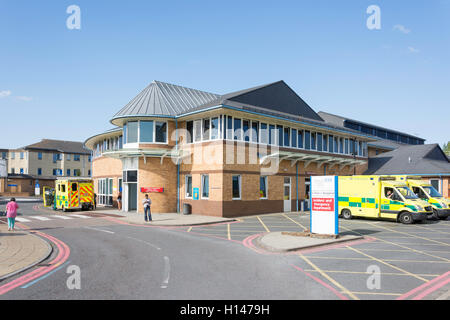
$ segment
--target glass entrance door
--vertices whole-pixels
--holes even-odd
[[[128,200],[127,205],[128,203],[128,210],[126,211],[136,211],[137,209],[137,183],[128,183]]]

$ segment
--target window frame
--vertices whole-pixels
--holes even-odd
[[[241,200],[242,198],[242,176],[240,175],[232,175],[232,200]],[[234,197],[234,182],[233,184],[234,177],[238,177],[239,196],[240,197]]]

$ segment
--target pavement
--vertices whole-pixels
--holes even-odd
[[[302,236],[286,235],[281,232],[271,232],[262,236],[256,240],[256,244],[265,249],[269,251],[276,252],[287,252],[328,245],[363,239],[363,236],[351,235],[344,235],[337,238],[318,238]]]
[[[136,224],[160,226],[187,226],[204,225],[228,222],[236,221],[236,219],[190,214],[191,215],[186,215],[175,213],[152,213],[152,222],[145,222],[143,213],[129,212],[125,212],[114,209],[98,209],[93,212],[95,214],[108,214],[117,215],[119,220],[132,224]]]
[[[0,281],[32,267],[44,260],[52,253],[52,247],[44,240],[35,235],[23,230],[9,231],[6,224],[0,224]]]

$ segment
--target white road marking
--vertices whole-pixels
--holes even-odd
[[[150,243],[140,239],[132,237],[126,236],[126,238],[133,239],[133,240],[141,242],[152,247],[157,248],[155,249],[160,250],[162,249]]]
[[[72,219],[74,219],[67,216],[56,215],[52,215],[52,217],[53,217],[65,220]]]
[[[86,219],[92,218],[91,217],[83,215],[71,214],[70,217],[74,217]]]
[[[166,256],[164,256],[165,265],[164,274],[164,279],[160,287],[164,289],[168,287],[169,280],[170,276],[170,261],[168,257]]]
[[[103,232],[107,233],[114,234],[114,232],[107,230],[99,229],[91,227],[85,227],[83,228],[94,230]]]
[[[29,218],[31,218],[43,221],[49,221],[52,220],[48,218],[43,216],[29,216]]]
[[[30,220],[23,218],[16,217],[16,220],[20,222],[32,222]]]

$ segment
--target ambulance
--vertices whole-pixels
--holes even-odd
[[[406,224],[410,224],[416,221],[426,220],[428,214],[432,214],[432,207],[426,202],[418,198],[408,186],[404,182],[396,181],[396,177],[380,176],[370,175],[372,176],[346,176],[338,177],[338,211],[341,217],[345,219],[350,219],[353,217],[361,217],[379,219],[387,219],[392,220]]]
[[[399,181],[405,182],[414,193],[421,199],[428,202],[432,206],[433,214],[434,218],[443,220],[447,219],[450,215],[450,200],[444,197],[428,182],[424,180],[419,176],[395,175],[396,179]]]
[[[89,179],[73,178],[64,178],[66,179],[56,180],[55,186],[54,210],[60,209],[64,212],[75,209],[90,210],[94,209],[94,190],[93,181]]]

